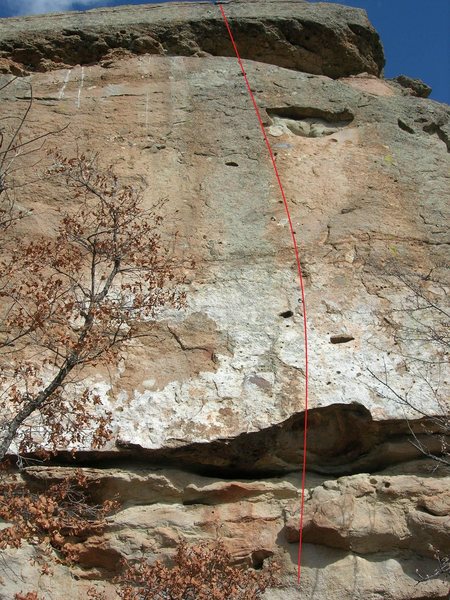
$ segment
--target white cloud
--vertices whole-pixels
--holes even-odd
[[[6,0],[6,5],[18,15],[38,14],[64,11],[70,10],[74,10],[74,4],[82,5],[87,8],[103,5],[107,4],[107,0]]]

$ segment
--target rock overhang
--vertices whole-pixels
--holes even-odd
[[[219,8],[206,2],[189,2],[132,6],[19,18],[0,19],[0,56],[3,60],[3,69],[42,71],[79,64],[91,64],[107,58],[111,51],[124,51],[136,54],[199,56],[233,56],[233,49],[228,39]],[[383,50],[378,35],[369,22],[364,11],[334,4],[299,2],[295,0],[283,0],[258,2],[258,14],[255,16],[255,3],[235,0],[226,5],[227,14],[243,58],[266,62],[288,68],[337,78],[365,72],[379,76],[384,66]]]

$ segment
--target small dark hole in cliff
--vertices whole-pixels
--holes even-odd
[[[398,119],[398,124],[399,128],[411,134],[413,134],[415,133],[413,129],[406,124],[405,122],[400,119]]]
[[[293,317],[293,311],[289,310],[288,310],[280,313],[279,314],[280,317],[287,318]]]
[[[333,344],[338,344],[347,343],[356,339],[352,336],[346,335],[336,335],[330,337],[330,342]]]
[[[237,167],[239,166],[238,163],[237,163],[233,161],[229,161],[224,164],[227,166]]]
[[[185,500],[182,502],[183,506],[203,505],[207,506],[210,504],[209,503],[200,499],[192,499],[190,500]]]
[[[339,122],[347,125],[353,121],[354,117],[353,113],[348,109],[338,111],[326,110],[313,107],[308,107],[289,106],[285,107],[276,107],[265,110],[270,118],[276,116],[289,119],[298,120],[309,118],[318,118],[328,122]]]
[[[389,488],[391,485],[391,483],[389,482],[385,482],[384,485],[385,488]]]
[[[259,551],[254,551],[251,556],[252,566],[254,569],[259,570],[263,569],[265,560],[273,555],[273,553],[269,551],[265,550],[257,550]]]

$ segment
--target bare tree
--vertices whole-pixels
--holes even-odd
[[[24,211],[17,208],[16,194],[19,187],[24,186],[24,182],[19,184],[16,178],[16,173],[24,174],[24,167],[22,159],[34,154],[40,150],[48,137],[59,133],[66,129],[68,125],[54,131],[48,131],[42,134],[29,136],[25,135],[26,124],[33,106],[33,89],[28,80],[13,77],[0,85],[0,93],[11,86],[19,84],[26,87],[28,94],[25,108],[21,114],[8,115],[0,118],[0,234],[7,229],[19,219],[24,216]],[[35,175],[36,169],[30,169]]]
[[[432,461],[436,468],[448,469],[450,465],[450,401],[449,388],[450,308],[448,304],[449,287],[445,282],[443,276],[437,276],[433,270],[425,274],[410,274],[395,264],[386,275],[394,286],[400,285],[404,292],[404,305],[393,311],[393,319],[388,321],[393,328],[394,343],[397,348],[405,370],[413,380],[409,389],[402,389],[387,371],[380,375],[369,369],[371,375],[378,384],[378,393],[404,408],[406,421],[411,435],[410,442],[421,454]],[[445,550],[432,547],[437,563],[434,573],[424,574],[417,572],[419,582],[450,574],[450,558]],[[412,424],[412,418],[407,413],[421,420],[421,430]],[[401,313],[401,319],[397,320],[395,313]]]
[[[404,368],[413,380],[409,390],[400,389],[386,371],[381,376],[369,368],[369,373],[380,385],[381,393],[387,398],[404,407],[406,411],[424,420],[422,437],[411,427],[411,420],[406,418],[411,434],[411,442],[421,454],[431,459],[438,465],[450,467],[450,414],[449,381],[450,321],[450,307],[445,306],[448,301],[448,287],[441,278],[435,278],[432,272],[424,275],[406,273],[396,265],[389,270],[388,277],[396,285],[400,284],[404,292],[404,305],[393,311],[394,318],[393,329],[394,343],[402,360]],[[439,440],[439,449],[432,450],[427,442],[428,433]],[[396,322],[395,313],[401,314],[400,323]]]
[[[111,168],[101,171],[94,160],[81,155],[69,160],[55,152],[51,174],[63,180],[65,193],[72,197],[74,209],[66,208],[66,197],[59,210],[59,226],[53,238],[38,237],[30,241],[16,240],[10,255],[0,263],[0,388],[0,461],[7,454],[13,441],[18,454],[33,451],[43,445],[51,449],[81,443],[87,436],[94,447],[102,445],[110,434],[108,426],[110,415],[99,411],[100,397],[82,382],[86,368],[113,361],[121,347],[138,334],[138,323],[151,322],[163,306],[181,308],[185,296],[174,286],[175,268],[167,252],[163,250],[159,230],[161,222],[157,207],[148,211],[143,208],[141,192],[133,186],[121,184]]]

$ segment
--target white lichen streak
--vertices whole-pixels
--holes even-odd
[[[68,69],[62,86],[59,93],[59,98],[61,101],[64,97],[65,89],[69,81],[72,69]]]
[[[149,93],[147,89],[146,95],[145,114],[145,131],[147,132],[148,128],[148,124],[149,118],[148,120],[149,104]]]
[[[268,265],[252,264],[235,267],[232,278],[220,275],[220,266],[213,283],[196,284],[192,287],[185,318],[191,313],[204,314],[215,323],[218,331],[227,331],[231,353],[216,353],[216,370],[202,371],[186,379],[175,379],[160,389],[151,389],[152,364],[146,364],[143,379],[147,384],[134,389],[127,386],[126,379],[118,382],[118,389],[126,394],[126,402],[117,410],[118,405],[102,396],[106,407],[113,413],[120,439],[155,449],[170,445],[172,440],[195,442],[222,437],[231,437],[242,431],[255,431],[285,419],[295,410],[302,411],[301,397],[303,381],[303,346],[301,316],[295,305],[297,295],[289,267],[268,271]],[[356,403],[366,407],[375,419],[404,418],[403,408],[376,393],[376,382],[368,376],[367,368],[386,370],[390,378],[397,376],[401,365],[398,357],[391,355],[381,362],[379,348],[387,347],[389,342],[384,330],[376,329],[378,304],[375,297],[359,299],[358,293],[336,302],[336,312],[327,313],[321,300],[326,292],[327,276],[316,272],[315,277],[318,293],[310,292],[315,311],[310,323],[311,363],[314,367],[313,393],[314,407]],[[356,339],[348,344],[330,344],[330,335],[336,331],[350,332]],[[429,407],[432,399],[425,395],[426,389],[414,387],[418,397],[425,398]],[[295,311],[295,318],[284,319],[279,313],[289,308]],[[403,375],[406,390],[412,382]],[[411,412],[411,419],[418,416]]]
[[[77,97],[76,105],[77,109],[79,109],[81,104],[81,96],[82,90],[84,83],[84,67],[81,67],[81,74],[79,87]]]

